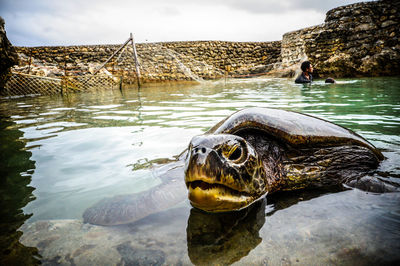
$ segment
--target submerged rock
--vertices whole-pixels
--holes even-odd
[[[23,235],[20,242],[27,246],[34,246],[38,248],[43,265],[168,265],[189,265],[190,261],[186,254],[186,236],[185,232],[187,211],[181,208],[177,208],[155,215],[146,218],[131,224],[122,226],[99,226],[86,224],[79,220],[72,219],[66,220],[44,220],[26,224],[22,226]]]
[[[117,246],[118,251],[121,256],[121,260],[127,265],[152,265],[156,266],[164,264],[165,259],[165,254],[162,250],[144,249],[133,249],[129,242],[125,242]]]

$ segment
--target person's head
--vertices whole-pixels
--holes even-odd
[[[332,78],[327,78],[325,81],[325,83],[336,83],[336,81]]]
[[[301,65],[301,69],[303,72],[307,72],[311,73],[313,72],[313,68],[310,62],[308,61],[304,61]]]

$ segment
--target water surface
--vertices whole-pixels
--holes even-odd
[[[144,191],[161,183],[161,179],[150,169],[161,159],[172,159],[186,148],[191,138],[202,133],[234,111],[249,107],[281,108],[317,116],[354,130],[380,149],[386,158],[378,169],[379,177],[400,184],[400,78],[342,79],[336,84],[326,84],[318,81],[311,85],[295,85],[291,80],[258,78],[208,82],[199,84],[156,86],[134,89],[102,91],[61,96],[33,96],[0,100],[2,177],[2,214],[8,225],[4,246],[23,254],[25,263],[31,262],[36,250],[28,247],[33,246],[38,249],[44,263],[113,264],[113,255],[127,264],[145,258],[144,262],[156,264],[228,264],[232,263],[243,264],[361,264],[388,263],[400,260],[400,193],[375,194],[354,189],[339,191],[321,191],[290,193],[268,198],[241,213],[218,215],[208,215],[193,209],[187,201],[166,212],[152,215],[131,225],[107,228],[85,227],[79,224],[84,210],[104,197]],[[42,228],[37,225],[44,222],[52,225],[58,237],[47,243],[38,239]],[[22,243],[12,244],[12,239],[19,239],[15,232],[24,223]],[[95,230],[102,237],[89,239],[84,230],[91,232]],[[52,261],[58,252],[58,261]]]

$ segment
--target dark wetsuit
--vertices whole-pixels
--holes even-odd
[[[309,78],[311,79],[307,79],[305,75],[304,74],[303,72],[301,75],[296,78],[295,83],[311,83],[313,80],[313,78],[311,74],[309,72]]]

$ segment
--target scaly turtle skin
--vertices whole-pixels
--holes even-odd
[[[367,175],[377,167],[383,156],[373,145],[352,131],[318,118],[298,113],[276,109],[260,108],[252,108],[238,111],[216,125],[203,135],[197,136],[192,139],[187,150],[174,162],[159,168],[158,173],[164,180],[162,184],[147,191],[132,195],[123,195],[103,200],[86,210],[83,215],[85,221],[93,224],[110,225],[131,223],[153,213],[166,209],[184,200],[187,187],[189,200],[193,206],[208,212],[219,212],[239,210],[253,203],[268,193],[306,188],[325,187],[344,183],[356,186],[360,178]],[[385,191],[384,187],[377,183],[378,190]]]
[[[217,212],[237,210],[247,206],[266,194],[278,191],[328,186],[352,182],[377,167],[383,156],[374,146],[357,134],[347,129],[321,119],[299,113],[275,109],[259,108],[240,110],[219,123],[203,135],[194,137],[191,141],[185,167],[185,181],[189,191],[188,195],[192,205],[200,209],[210,212]]]

